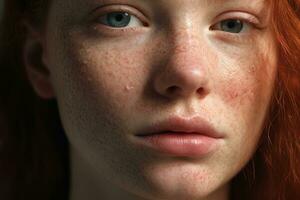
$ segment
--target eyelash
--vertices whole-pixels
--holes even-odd
[[[124,34],[132,32],[136,32],[140,30],[142,28],[140,27],[119,27],[121,28],[116,27],[112,27],[106,24],[102,23],[99,22],[100,17],[104,17],[109,14],[114,13],[128,13],[130,17],[134,17],[138,19],[137,20],[141,21],[139,22],[145,26],[142,27],[146,27],[150,25],[149,24],[146,19],[147,18],[140,16],[144,14],[136,14],[131,11],[131,9],[124,9],[126,8],[119,9],[115,8],[111,9],[111,8],[106,11],[99,17],[97,17],[96,23],[106,29],[106,31],[110,32],[113,34]],[[257,24],[257,19],[254,18],[256,17],[252,17],[248,16],[246,20],[244,17],[232,17],[224,18],[211,26],[209,28],[211,31],[211,27],[215,26],[220,23],[226,20],[239,20],[241,21],[243,25],[247,25],[247,32],[251,31],[251,29],[260,29]],[[219,33],[216,34],[222,34],[226,39],[231,38],[238,41],[241,40],[245,41],[245,36],[249,36],[249,33],[240,33],[242,32],[237,33],[233,33],[220,30],[215,30]],[[143,20],[139,19],[143,17]]]
[[[99,20],[100,18],[112,13],[128,13],[130,17],[134,17],[141,22],[142,25],[143,23],[143,27],[147,27],[149,24],[146,17],[144,17],[143,13],[139,14],[133,11],[132,10],[125,7],[124,9],[122,5],[119,5],[114,8],[107,8],[109,9],[104,8],[101,15],[95,18],[97,19],[93,21],[95,21],[96,27],[95,26],[96,30],[99,25],[102,32],[104,28],[109,35],[110,33],[114,35],[114,34],[118,35],[119,34],[124,34],[132,32],[137,32],[142,31],[141,28],[142,27],[128,27],[120,28],[112,27],[103,23],[100,23]]]
[[[259,29],[259,28],[256,24],[249,20],[241,18],[226,18],[222,20],[217,22],[217,23],[212,26],[214,26],[217,24],[221,23],[222,21],[229,20],[240,20],[243,24],[243,26],[247,25],[247,31],[238,33],[233,33],[219,30],[215,30],[215,34],[221,35],[221,37],[226,38],[230,38],[236,41],[240,41],[243,40],[244,42],[249,39],[250,40],[252,39],[249,34],[251,33],[248,33],[254,29]]]

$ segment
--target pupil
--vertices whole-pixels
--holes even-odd
[[[243,27],[243,23],[239,20],[228,19],[230,20],[226,20],[221,23],[221,27],[223,31],[231,32],[234,33],[238,33],[242,31]]]
[[[121,21],[123,19],[123,15],[122,14],[118,14],[117,16],[116,14],[116,19],[117,21]]]
[[[228,23],[228,27],[231,29],[235,27],[236,24],[235,21],[229,21]]]

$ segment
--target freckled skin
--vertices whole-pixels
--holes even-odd
[[[230,181],[246,164],[253,154],[260,136],[272,93],[276,71],[276,55],[274,37],[269,29],[253,33],[253,39],[235,42],[229,39],[223,40],[206,31],[206,24],[211,24],[213,17],[222,12],[212,7],[203,6],[193,1],[164,1],[166,14],[171,25],[157,28],[155,24],[137,33],[125,33],[121,36],[110,36],[102,33],[99,27],[89,28],[86,24],[82,25],[81,17],[89,5],[93,9],[92,2],[74,1],[54,1],[50,11],[48,28],[44,38],[46,45],[44,55],[51,74],[51,82],[54,88],[64,128],[71,144],[72,168],[72,177],[71,200],[82,199],[89,193],[89,199],[114,199],[117,193],[123,194],[122,199],[132,199],[223,200],[227,199]],[[226,135],[217,151],[204,159],[194,160],[166,157],[158,155],[134,145],[133,138],[139,129],[174,114],[182,116],[198,115],[210,121],[217,130]],[[104,194],[104,187],[108,187],[114,192]],[[192,12],[182,12],[181,7],[186,9]]]

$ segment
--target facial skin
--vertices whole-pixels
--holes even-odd
[[[184,0],[138,0],[72,0],[62,1],[54,0],[51,6],[46,29],[29,38],[24,52],[30,79],[37,93],[44,98],[57,98],[63,125],[71,145],[71,166],[72,170],[71,189],[71,200],[84,199],[109,199],[202,200],[224,200],[228,198],[231,179],[247,164],[256,149],[270,102],[276,75],[276,48],[268,17],[267,6],[260,0],[230,0],[226,1]],[[179,116],[187,118],[199,116],[210,122],[217,131],[224,134],[216,151],[202,158],[189,159],[162,155],[136,145],[135,133],[155,122],[163,120],[171,116]],[[134,16],[129,27],[115,28],[102,24],[107,13],[118,11],[128,12]],[[30,63],[29,53],[36,42],[42,46],[42,62],[49,73],[37,72]],[[227,19],[241,19],[244,23],[244,27],[240,33],[231,33],[220,29],[220,22]]]

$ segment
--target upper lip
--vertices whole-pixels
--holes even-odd
[[[137,135],[138,136],[147,136],[157,134],[161,134],[165,132],[176,132],[179,134],[191,133],[196,134],[204,135],[209,137],[218,138],[222,138],[223,136],[220,132],[216,131],[216,130],[208,121],[203,118],[199,117],[186,118],[177,116],[173,117],[170,117],[162,121],[160,121],[149,126],[140,131]]]

